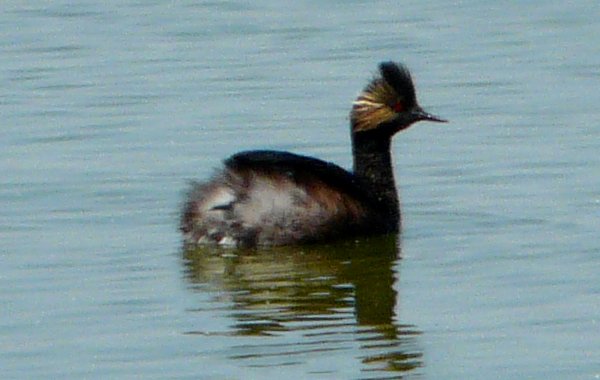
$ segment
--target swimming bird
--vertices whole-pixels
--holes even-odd
[[[270,246],[300,244],[367,235],[398,233],[400,229],[400,211],[390,148],[392,136],[419,121],[447,122],[427,112],[418,104],[412,77],[406,66],[392,62],[384,62],[379,65],[377,73],[354,101],[350,114],[353,169],[348,171],[332,163],[315,158],[287,152],[267,150],[247,151],[235,154],[224,161],[224,167],[209,180],[192,184],[182,208],[180,226],[186,245],[209,244],[232,246]]]

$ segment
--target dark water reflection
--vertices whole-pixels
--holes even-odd
[[[391,374],[386,371],[405,372],[422,366],[422,353],[418,346],[417,337],[420,333],[415,326],[401,324],[396,313],[399,292],[393,287],[399,276],[400,250],[395,237],[385,237],[356,242],[347,242],[324,246],[278,248],[234,254],[230,251],[203,248],[184,252],[186,276],[195,291],[215,293],[217,307],[226,309],[226,316],[232,319],[231,331],[223,335],[262,337],[256,343],[241,346],[229,353],[229,359],[240,361],[243,366],[274,366],[303,364],[307,357],[338,351],[353,351],[363,371],[383,371],[386,377]],[[187,333],[203,336],[217,333],[212,331],[196,330]],[[213,303],[210,310],[200,304],[196,312],[215,312]]]

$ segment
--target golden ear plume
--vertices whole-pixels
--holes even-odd
[[[375,128],[380,124],[391,119],[396,115],[392,107],[398,100],[398,96],[395,91],[386,81],[381,78],[375,78],[359,95],[354,102],[350,117],[352,126],[354,132],[370,130]]]

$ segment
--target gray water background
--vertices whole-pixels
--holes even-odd
[[[600,377],[600,34],[600,3],[593,1],[322,2],[66,1],[31,3],[6,1],[0,14],[0,244],[0,378],[178,378],[227,379],[272,378],[595,379]],[[404,61],[412,70],[423,107],[452,121],[446,125],[421,123],[396,137],[393,147],[405,229],[400,239],[259,252],[249,255],[182,251],[177,226],[178,210],[188,179],[208,177],[223,158],[239,150],[262,148],[290,150],[351,166],[347,115],[352,101],[383,59]]]

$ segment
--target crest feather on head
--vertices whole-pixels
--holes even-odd
[[[394,118],[396,114],[412,108],[416,103],[415,91],[411,76],[407,68],[403,65],[392,62],[384,62],[379,65],[379,72],[363,90],[354,102],[351,114],[351,122],[353,127],[353,131],[364,131],[376,128],[380,124]]]

